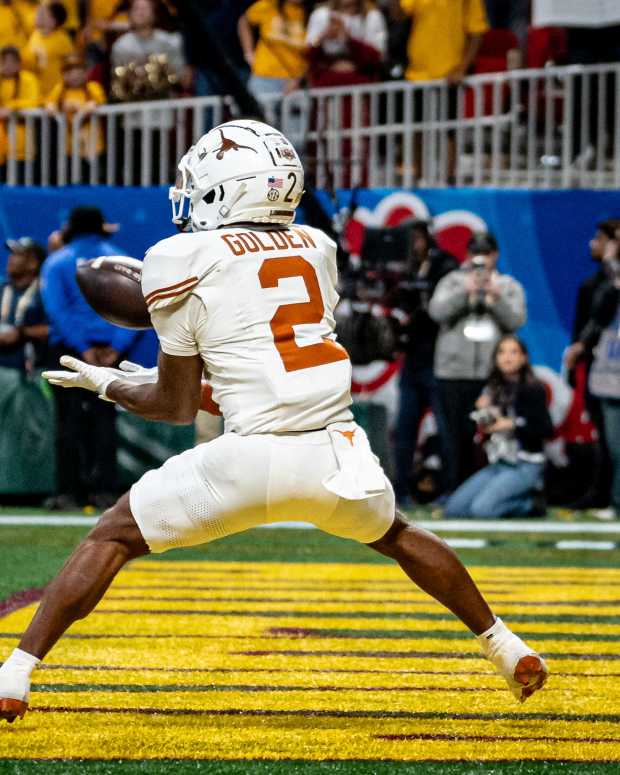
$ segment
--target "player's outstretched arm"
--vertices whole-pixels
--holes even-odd
[[[160,350],[158,360],[157,382],[136,385],[120,378],[107,385],[105,393],[107,398],[116,402],[129,411],[147,419],[163,421],[175,424],[189,424],[193,422],[200,407],[201,399],[201,383],[203,371],[203,363],[200,355],[186,356],[175,356],[169,355]]]
[[[155,380],[146,382],[140,375],[137,380],[131,373],[125,374],[123,370],[94,366],[70,356],[62,356],[60,362],[68,371],[47,371],[42,374],[50,383],[65,388],[81,388],[95,392],[103,399],[117,402],[130,412],[151,420],[165,421],[174,424],[189,424],[193,421],[201,403],[201,384],[203,365],[200,356],[170,356],[160,350]]]

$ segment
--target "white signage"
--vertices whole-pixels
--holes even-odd
[[[620,0],[532,0],[532,23],[534,27],[553,26],[598,27],[620,24]]]

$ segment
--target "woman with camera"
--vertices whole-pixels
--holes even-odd
[[[507,516],[534,516],[535,497],[542,489],[544,465],[543,442],[553,435],[553,427],[547,408],[547,400],[544,386],[534,376],[525,344],[515,335],[507,334],[500,339],[494,350],[491,374],[476,404],[476,410],[470,415],[486,438],[485,449],[489,463],[460,486],[447,501],[444,512],[445,517],[465,516],[482,519],[489,519]]]

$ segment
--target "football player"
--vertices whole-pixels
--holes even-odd
[[[176,185],[170,191],[174,221],[187,230],[156,244],[145,255],[141,286],[161,346],[156,372],[122,371],[93,366],[66,355],[60,361],[67,370],[46,372],[46,379],[59,386],[89,390],[144,418],[175,423],[192,423],[201,401],[201,378],[205,372],[226,424],[221,437],[169,459],[161,468],[146,473],[99,521],[47,588],[36,614],[17,647],[0,668],[0,716],[10,721],[26,713],[32,671],[73,622],[89,615],[125,562],[152,552],[200,544],[262,524],[293,518],[310,522],[328,533],[356,540],[397,561],[411,580],[449,609],[475,634],[483,651],[521,702],[543,686],[547,673],[544,661],[494,615],[456,554],[438,537],[407,522],[396,512],[392,487],[372,452],[363,429],[353,421],[350,408],[351,362],[335,336],[336,246],[321,230],[292,224],[304,187],[303,167],[291,143],[276,129],[256,121],[242,120],[225,123],[204,135],[180,160]]]

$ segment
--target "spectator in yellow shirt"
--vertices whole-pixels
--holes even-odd
[[[12,0],[11,3],[17,15],[19,16],[22,28],[27,38],[31,35],[35,28],[36,24],[36,15],[40,5],[47,4],[47,0]],[[79,13],[78,0],[62,0],[62,3],[67,13],[67,17],[63,25],[63,27],[73,33],[79,29],[80,25],[80,17]]]
[[[49,96],[46,106],[49,111],[64,114],[67,119],[67,129],[66,152],[69,157],[73,155],[75,142],[74,127],[77,113],[84,117],[95,112],[99,105],[105,104],[106,98],[102,86],[96,81],[88,80],[85,62],[78,54],[71,54],[64,60],[62,68],[62,82],[58,83]],[[80,122],[77,139],[77,152],[83,162],[93,161],[98,167],[98,159],[103,152],[105,146],[102,122],[95,122],[86,118]],[[88,170],[82,169],[82,180],[88,180]]]
[[[489,28],[485,9],[484,0],[400,0],[400,7],[405,15],[412,17],[412,26],[408,42],[408,64],[405,75],[408,80],[423,81],[445,79],[451,87],[448,92],[448,118],[456,119],[457,101],[456,86],[461,82],[472,65],[481,44],[482,36]],[[449,183],[454,181],[456,167],[456,153],[454,132],[450,131],[448,135],[447,176]],[[419,160],[421,156],[420,137],[418,134],[414,151],[415,175],[419,174]],[[416,119],[420,120],[422,111],[422,92],[416,94]],[[439,116],[428,116],[434,120]]]
[[[62,28],[67,18],[66,10],[60,1],[39,6],[36,17],[36,27],[29,40],[23,52],[24,67],[32,71],[39,77],[42,97],[46,100],[54,86],[61,80],[62,62],[67,55],[73,52],[73,44],[67,32]]]
[[[413,22],[408,44],[408,66],[406,72],[406,79],[417,81],[440,79],[446,78],[452,83],[458,83],[463,79],[472,64],[480,45],[482,36],[489,28],[485,9],[484,0],[400,0],[401,8],[406,15],[412,17]]]
[[[40,4],[38,0],[12,0],[11,4],[20,21],[21,28],[25,37],[24,45],[25,44],[35,28],[35,24],[36,14]]]
[[[302,0],[257,0],[240,19],[238,28],[241,44],[245,58],[253,71],[248,86],[255,96],[288,93],[296,88],[307,70],[306,51],[306,42],[307,4]],[[255,47],[252,28],[258,29],[258,40]]]
[[[8,120],[15,111],[37,107],[39,103],[39,86],[36,76],[21,69],[21,58],[18,49],[13,46],[6,46],[0,50],[0,166],[4,166],[10,157],[22,163],[27,157],[26,128],[22,122],[16,124],[13,145],[8,127]],[[28,145],[30,149],[29,158],[34,157],[34,139],[31,134]]]
[[[84,48],[87,48],[87,56],[97,62],[104,57],[106,52],[110,45],[110,36],[126,33],[130,28],[129,17],[127,11],[128,4],[120,0],[88,0],[86,6],[86,22],[78,38]]]
[[[63,26],[67,30],[73,35],[80,29],[81,25],[80,14],[78,4],[78,0],[62,0],[62,4],[63,4],[67,13],[67,17]]]
[[[23,28],[21,20],[12,0],[0,0],[0,49],[10,45],[19,48],[25,45],[27,37]]]

